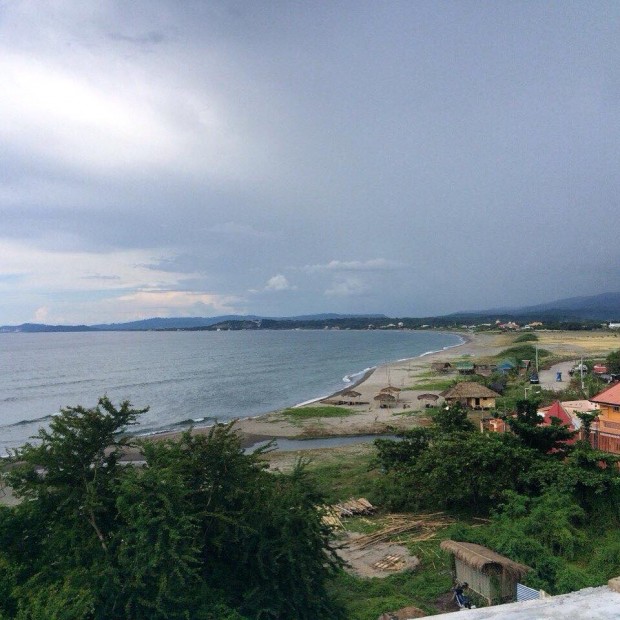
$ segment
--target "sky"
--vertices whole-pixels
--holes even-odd
[[[517,306],[620,290],[620,257],[618,205],[620,173],[620,2],[571,2],[296,0],[281,1],[73,0],[0,0],[0,325],[36,322],[55,324],[107,323],[151,317],[251,314],[282,316],[327,312],[425,316],[504,306]]]

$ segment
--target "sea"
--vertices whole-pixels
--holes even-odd
[[[107,395],[115,404],[127,399],[137,408],[150,407],[130,432],[145,435],[255,416],[322,397],[354,384],[370,369],[390,361],[405,360],[460,344],[463,340],[456,334],[432,331],[335,330],[252,331],[166,331],[79,333],[0,333],[0,456],[25,443],[66,406],[94,407],[101,396]]]

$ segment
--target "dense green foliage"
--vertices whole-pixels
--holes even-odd
[[[538,336],[534,333],[530,332],[526,333],[524,333],[515,338],[514,343],[530,342],[539,340]]]
[[[480,543],[533,568],[525,580],[531,585],[555,593],[602,583],[620,571],[620,476],[616,456],[594,450],[587,442],[567,443],[575,435],[556,421],[543,426],[535,403],[520,400],[517,404],[517,415],[508,421],[513,432],[504,434],[480,433],[468,427],[465,412],[456,406],[435,415],[432,427],[403,432],[401,441],[377,440],[377,461],[384,474],[378,482],[377,494],[385,504],[397,510],[444,509],[461,515],[491,517],[491,525],[475,528],[462,526],[453,534],[456,539]],[[602,537],[609,541],[608,546],[592,545],[592,538]]]
[[[606,363],[608,372],[616,374],[620,372],[620,349],[607,355],[606,359]]]
[[[535,346],[527,344],[521,344],[506,349],[497,355],[498,358],[509,358],[518,362],[522,360],[535,360],[537,354],[539,359],[550,356],[549,350],[538,348],[537,352]]]
[[[274,476],[265,471],[257,453],[246,456],[231,426],[216,425],[208,435],[184,434],[180,440],[146,443],[143,447],[145,465],[133,467],[119,464],[120,451],[128,442],[117,434],[141,413],[124,403],[117,409],[104,397],[95,409],[74,408],[65,410],[51,422],[50,431],[40,430],[37,444],[28,444],[14,454],[15,467],[6,477],[22,501],[17,507],[0,509],[0,615],[26,620],[51,619],[136,619],[179,618],[230,620],[282,618],[314,619],[343,617],[326,592],[326,581],[340,565],[328,542],[329,533],[316,506],[320,501],[301,466],[290,474]]]

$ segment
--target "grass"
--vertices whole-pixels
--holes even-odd
[[[350,416],[356,413],[348,408],[326,405],[322,406],[313,406],[294,408],[288,408],[282,411],[281,415],[295,420],[299,420],[315,418],[322,418],[345,417]]]
[[[401,417],[413,417],[421,415],[425,414],[424,413],[424,411],[416,410],[404,410],[402,411],[395,411],[391,414],[394,416]]]
[[[447,379],[441,380],[431,381],[420,383],[404,388],[406,390],[419,390],[438,391],[442,391],[451,387],[454,381],[453,379]]]
[[[307,469],[309,477],[314,483],[318,490],[328,503],[334,503],[354,497],[363,497],[371,494],[375,481],[379,475],[378,471],[371,466],[374,458],[374,451],[370,450],[363,453],[356,451],[348,454],[342,450],[339,460],[315,461],[308,464]]]
[[[530,342],[534,341],[538,341],[539,339],[537,335],[533,333],[525,333],[515,338],[514,343]]]
[[[495,357],[502,358],[506,357],[518,360],[528,359],[533,361],[536,357],[536,348],[532,345],[524,344],[522,345],[508,348],[504,350]],[[544,349],[538,349],[538,359],[550,356],[550,352]]]

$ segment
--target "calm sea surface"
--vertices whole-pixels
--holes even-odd
[[[187,426],[256,415],[325,395],[343,388],[367,369],[385,362],[412,357],[458,344],[461,340],[457,335],[433,332],[389,331],[320,331],[168,332],[139,332],[0,334],[0,453],[22,444],[64,406],[94,406],[100,396],[106,394],[116,403],[128,398],[135,407],[151,406],[135,430],[140,433],[150,433]]]

